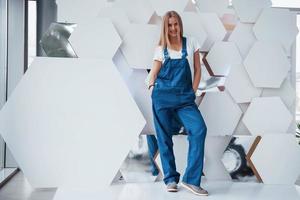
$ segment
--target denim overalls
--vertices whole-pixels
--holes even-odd
[[[182,37],[182,57],[179,59],[170,59],[167,48],[164,49],[164,54],[165,60],[157,76],[151,97],[152,97],[152,103],[155,129],[156,129],[157,138],[164,175],[164,180],[165,184],[172,182],[178,183],[180,175],[176,170],[173,148],[172,133],[173,133],[172,126],[174,115],[176,115],[183,124],[188,135],[189,149],[188,148],[187,167],[182,180],[186,183],[191,184],[196,186],[200,186],[202,172],[203,168],[204,150],[204,146],[207,129],[202,116],[194,101],[195,99],[195,95],[192,86],[192,80],[190,67],[187,59],[186,38]]]

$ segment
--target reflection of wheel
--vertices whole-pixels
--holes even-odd
[[[227,170],[230,174],[233,180],[234,179],[239,179],[239,177],[250,176],[254,175],[251,169],[247,164],[246,155],[245,151],[242,145],[236,144],[235,143],[235,138],[233,138],[224,153],[223,159],[222,159],[225,166]]]

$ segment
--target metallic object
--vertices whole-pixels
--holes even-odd
[[[74,30],[77,25],[78,24],[70,23],[52,23],[46,32],[42,37],[40,41],[40,44],[42,48],[48,57],[67,57],[74,58],[78,57],[72,47],[68,39]]]

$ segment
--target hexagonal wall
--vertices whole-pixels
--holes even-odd
[[[206,58],[215,75],[228,75],[231,67],[234,65],[240,64],[242,63],[242,59],[238,49],[237,48],[234,42],[216,42],[213,46],[209,52],[207,57]]]
[[[201,51],[209,51],[213,45],[216,41],[221,41],[225,38],[227,31],[226,31],[224,26],[217,15],[214,13],[199,13],[200,19],[201,24],[206,32],[208,37],[201,49]]]
[[[78,57],[83,58],[102,58],[111,59],[114,55],[119,47],[122,41],[116,30],[114,26],[109,19],[93,18],[94,19],[87,22],[79,23],[74,31],[70,36],[69,40],[72,46]]]
[[[231,135],[233,132],[242,114],[242,112],[238,105],[234,102],[231,96],[226,92],[220,93],[207,93],[201,103],[199,109],[202,115],[207,126],[208,135]]]
[[[300,149],[297,143],[295,138],[294,133],[290,134],[269,134],[263,135],[261,140],[255,150],[253,154],[250,158],[259,174],[265,184],[284,184],[293,185],[297,179],[299,174],[300,162]]]
[[[123,42],[120,48],[126,59],[129,65],[134,68],[144,69],[148,69],[152,68],[153,62],[153,57],[155,48],[158,44],[159,40],[159,36],[160,30],[158,26],[149,24],[145,25],[139,24],[132,24],[124,37]]]
[[[56,0],[57,8],[57,20],[58,22],[62,22],[77,23],[86,22],[96,17],[101,9],[101,8],[106,7],[107,7],[108,2],[105,0],[86,0],[85,3],[82,3],[82,0]]]
[[[130,24],[130,22],[127,16],[125,11],[122,9],[114,7],[106,7],[101,9],[98,15],[98,17],[103,18],[109,18],[113,24],[121,38],[123,38]]]
[[[155,11],[159,16],[163,16],[167,11],[173,10],[179,13],[183,12],[185,7],[186,7],[189,1],[190,0],[163,0],[165,1],[157,0],[149,0],[150,4],[151,4]]]
[[[229,0],[195,0],[197,6],[199,11],[202,12],[217,13],[219,17],[220,17],[224,16],[222,15],[229,12],[228,8],[229,4]]]
[[[0,113],[0,131],[23,173],[33,187],[78,187],[92,184],[101,187],[109,186],[118,169],[132,145],[145,125],[145,121],[114,65],[110,60],[90,59],[50,58],[38,57],[34,61],[12,94]],[[90,169],[92,166],[100,170],[96,173]]]
[[[115,0],[114,4],[112,5],[115,7],[121,9],[125,11],[130,21],[130,22],[134,23],[143,24],[147,24],[149,21],[154,12],[154,10],[149,0]]]
[[[249,53],[244,61],[244,65],[249,75],[251,80],[255,87],[279,88],[281,85],[291,67],[289,62],[284,52],[284,51],[278,43],[268,43],[259,41],[254,44]]]
[[[271,0],[232,0],[232,4],[234,9],[235,9],[236,13],[239,17],[240,21],[244,23],[255,23],[263,9],[266,8],[273,6]]]
[[[253,25],[251,24],[247,24],[238,22],[233,31],[230,35],[228,41],[234,42],[238,48],[241,55],[244,59],[246,57],[250,49],[253,45],[257,39],[255,37],[253,30]]]
[[[253,98],[250,105],[247,110],[243,118],[242,119],[244,123],[251,133],[253,135],[261,135],[269,133],[273,133],[274,134],[279,133],[283,133],[287,131],[292,121],[293,117],[282,101],[279,97],[260,97],[256,98]]]
[[[260,41],[273,42],[279,42],[284,48],[287,55],[290,55],[291,51],[291,47],[295,40],[298,32],[297,26],[295,26],[297,22],[296,14],[291,12],[286,9],[270,8],[266,9],[262,12],[253,29],[256,36]]]
[[[251,81],[248,74],[243,65],[233,65],[227,78],[225,84],[226,89],[227,89],[237,104],[238,103],[245,103],[249,102],[255,97],[259,97],[263,89],[254,87],[254,86]]]

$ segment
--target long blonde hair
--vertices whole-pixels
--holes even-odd
[[[168,28],[169,20],[171,17],[175,17],[177,20],[179,24],[180,30],[180,36],[182,39],[183,35],[183,25],[182,20],[179,14],[175,11],[168,11],[163,17],[161,29],[160,39],[158,44],[164,48],[166,48],[168,45],[169,47],[171,46],[168,34]]]

